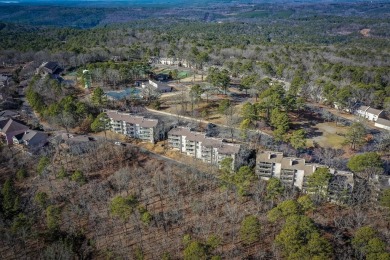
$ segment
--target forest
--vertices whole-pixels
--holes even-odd
[[[386,133],[368,135],[362,123],[349,123],[345,142],[351,154],[346,159],[340,149],[319,147],[305,150],[305,132],[290,120],[310,113],[326,117],[325,112],[318,112],[313,104],[331,107],[336,103],[341,110],[351,109],[359,103],[390,113],[390,3],[383,1],[329,1],[322,3],[311,1],[281,3],[270,1],[212,1],[206,4],[202,0],[185,7],[175,1],[165,6],[158,4],[131,6],[121,3],[75,4],[71,2],[60,4],[0,4],[0,72],[6,71],[10,76],[9,86],[0,88],[2,94],[26,100],[42,122],[69,136],[71,132],[95,134],[93,140],[80,143],[53,138],[38,154],[26,154],[0,141],[0,251],[3,259],[311,259],[390,259],[390,188],[379,190],[375,184],[382,184],[380,178],[372,182],[371,177],[389,173],[390,136]],[[124,100],[120,105],[108,101],[102,89],[120,90],[154,76],[152,61],[164,58],[186,61],[193,72],[201,76],[205,83],[219,89],[225,95],[229,88],[235,88],[254,101],[242,103],[238,111],[229,99],[207,103],[224,116],[228,125],[233,129],[233,113],[239,115],[237,140],[248,147],[252,155],[260,150],[285,150],[313,162],[352,171],[355,177],[354,188],[335,195],[330,193],[331,174],[328,168],[319,168],[307,178],[304,192],[275,178],[263,180],[255,172],[254,157],[232,170],[230,161],[222,161],[220,169],[190,157],[176,161],[148,150],[136,142],[121,147],[107,137],[103,109],[123,107],[135,110],[145,105],[161,111],[161,101]],[[36,70],[44,61],[56,61],[64,70],[61,76],[75,80],[76,87],[51,77],[39,75]],[[201,85],[191,85],[187,104],[193,111],[200,107],[202,90]],[[256,135],[254,129],[259,125],[272,130],[272,138]],[[90,91],[84,89],[85,69],[97,86]],[[178,69],[170,71],[170,79],[179,82]],[[23,97],[18,96],[18,88],[24,88]],[[182,109],[183,115],[190,116],[192,112]],[[185,94],[172,97],[178,102]],[[198,117],[207,118],[206,111]]]

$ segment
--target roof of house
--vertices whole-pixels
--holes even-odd
[[[366,112],[371,114],[379,116],[378,115],[384,110],[380,110],[372,108],[369,106],[365,106],[363,105],[359,107],[358,110]]]
[[[41,63],[43,64],[39,67],[43,69],[44,69],[49,72],[53,74],[57,74],[59,73],[61,69],[58,63],[56,62],[49,61],[51,62],[47,62]]]
[[[45,133],[37,131],[31,130],[29,130],[25,132],[22,138],[23,141],[27,141],[29,142],[35,140],[47,140],[48,135]]]
[[[359,107],[358,110],[365,111],[369,108],[369,106],[365,106],[363,105]]]
[[[374,123],[377,124],[378,124],[390,127],[390,120],[385,119],[381,118],[378,118],[376,122]]]
[[[47,143],[48,139],[48,135],[45,133],[37,131],[32,130],[28,130],[26,131],[21,133],[14,136],[20,143],[23,143],[30,147],[42,146],[43,145]]]
[[[379,116],[379,114],[384,110],[380,110],[369,107],[366,112],[368,113],[372,113],[371,114]]]
[[[48,62],[44,64],[44,67],[49,69],[53,71],[59,66],[58,63],[54,62]]]
[[[149,119],[141,116],[137,116],[127,113],[123,113],[116,111],[107,111],[106,113],[108,117],[116,121],[124,121],[128,123],[135,124],[140,126],[149,128],[156,127],[158,123],[158,119]]]
[[[9,119],[10,118],[0,117],[0,130],[4,128],[4,127],[7,123]]]
[[[19,113],[9,110],[5,110],[0,112],[0,117],[11,117],[19,115],[17,114]]]
[[[24,131],[29,129],[28,127],[20,123],[19,123],[12,119],[9,119],[5,126],[2,128],[2,132],[6,134],[9,133],[11,133],[17,131]]]

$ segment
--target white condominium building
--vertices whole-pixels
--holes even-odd
[[[140,139],[146,141],[153,143],[159,139],[161,134],[160,132],[159,121],[156,119],[151,119],[126,113],[115,111],[106,111],[107,116],[110,120],[110,127],[112,131],[118,133],[123,134],[132,138]]]
[[[205,133],[198,132],[194,131],[187,127],[178,127],[171,129],[168,133],[168,144],[170,148],[176,149],[183,153],[201,160],[208,163],[214,164],[219,166],[220,162],[225,158],[233,158],[232,168],[236,167],[240,149],[240,145],[236,144],[226,143],[223,139],[217,138],[207,137]]]

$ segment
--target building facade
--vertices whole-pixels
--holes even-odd
[[[357,115],[366,119],[373,122],[377,121],[379,117],[383,114],[383,110],[380,110],[372,108],[368,106],[360,106],[356,111],[356,113]]]
[[[170,92],[172,92],[173,88],[167,85],[166,83],[153,81],[154,80],[149,80],[148,83],[142,83],[141,85],[142,89],[151,88],[152,88],[157,91],[161,93]]]
[[[282,152],[264,151],[257,154],[256,163],[256,174],[262,179],[268,180],[271,178],[276,178],[281,180],[285,185],[298,188],[305,191],[307,177],[311,175],[319,168],[327,168],[327,166],[316,164],[307,164],[303,158],[285,157]],[[329,185],[329,192],[335,195],[339,194],[340,190],[349,189],[349,187],[353,187],[353,174],[349,172],[339,172],[333,169],[329,169],[332,176]]]
[[[194,131],[187,127],[175,127],[168,132],[168,145],[171,149],[175,149],[190,156],[201,160],[204,162],[220,166],[221,161],[226,158],[232,158],[232,169],[236,168],[241,147],[237,144],[226,143],[223,139],[217,138],[207,137],[205,133],[198,132]]]
[[[153,143],[157,141],[161,138],[163,134],[161,131],[159,121],[156,119],[151,119],[140,116],[133,115],[128,113],[124,113],[116,111],[105,111],[109,119],[109,126],[111,131],[121,134],[125,135],[132,138],[139,139]]]

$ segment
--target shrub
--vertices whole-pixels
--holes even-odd
[[[20,168],[16,174],[16,177],[18,181],[21,181],[27,177],[27,171],[23,168],[21,168],[21,170]]]
[[[250,216],[245,217],[241,224],[240,231],[240,236],[244,244],[250,244],[258,240],[258,239],[260,235],[260,224],[258,220],[255,216],[252,215]]]
[[[35,202],[36,202],[43,208],[45,208],[47,203],[48,197],[47,193],[43,192],[40,192],[36,193],[36,194],[34,198]]]
[[[76,182],[80,184],[81,185],[82,185],[86,183],[86,181],[85,177],[81,171],[77,170],[72,174],[71,179],[71,180]]]

